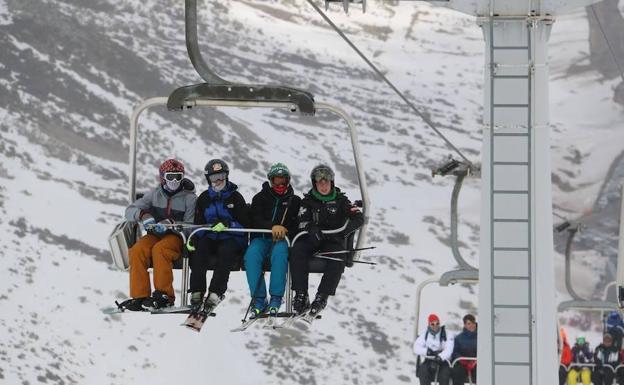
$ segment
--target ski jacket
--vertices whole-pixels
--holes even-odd
[[[613,345],[609,347],[605,346],[604,344],[600,344],[596,349],[594,355],[594,363],[597,365],[608,365],[614,368],[621,363],[619,350]]]
[[[342,243],[352,233],[362,226],[364,222],[364,217],[360,209],[352,204],[345,194],[336,187],[336,196],[334,200],[324,202],[318,199],[313,195],[311,190],[304,197],[301,203],[301,208],[299,212],[299,230],[304,231],[307,225],[311,222],[318,226],[322,230],[331,230],[342,227],[348,218],[349,224],[341,234],[327,235],[323,239],[333,240]]]
[[[158,222],[167,219],[177,222],[182,222],[191,224],[194,220],[195,206],[196,201],[195,186],[190,180],[185,178],[182,182],[180,188],[174,193],[167,192],[161,185],[146,193],[142,198],[138,199],[126,208],[125,217],[128,221],[141,221],[143,216],[147,214],[151,215]]]
[[[459,357],[477,357],[477,330],[472,332],[464,328],[462,332],[455,336],[454,341],[454,346],[452,356],[453,360]]]
[[[227,182],[227,186],[219,192],[214,191],[211,187],[200,195],[196,204],[194,224],[199,225],[214,225],[220,222],[230,228],[246,228],[249,224],[249,210],[244,198],[237,190],[237,185],[231,182]],[[208,232],[199,232],[197,237],[202,237],[207,235],[210,239],[218,240],[227,239],[235,239],[242,247],[247,244],[247,233],[229,233],[225,231],[220,233]]]
[[[415,354],[424,356],[437,355],[443,360],[450,360],[451,358],[454,347],[454,340],[452,335],[447,335],[445,328],[445,326],[441,326],[440,331],[434,334],[432,330],[428,327],[427,332],[419,335],[413,345],[413,350]]]
[[[296,233],[297,227],[297,220],[301,202],[301,198],[295,195],[293,189],[290,185],[285,194],[280,196],[273,191],[268,182],[264,182],[262,186],[262,190],[253,197],[250,210],[251,223],[251,227],[263,229],[271,229],[273,225],[280,224],[287,228],[291,240]],[[252,234],[252,237],[270,237],[270,234]]]
[[[572,349],[572,365],[575,363],[592,363],[592,354],[587,343],[583,344],[584,345],[575,344]]]

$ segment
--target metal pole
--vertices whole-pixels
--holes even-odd
[[[617,266],[617,275],[616,279],[617,283],[616,294],[617,302],[620,308],[623,308],[624,302],[624,183],[621,188],[621,206],[619,236],[619,246]]]
[[[571,252],[573,240],[580,227],[576,226],[568,230],[569,232],[568,238],[566,243],[565,254],[565,284],[568,292],[574,300],[581,301],[583,300],[575,291],[572,285],[571,280]]]

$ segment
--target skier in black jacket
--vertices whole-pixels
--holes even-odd
[[[308,263],[315,253],[322,251],[342,251],[348,247],[346,239],[355,231],[363,225],[364,217],[359,208],[351,204],[348,198],[334,184],[334,172],[328,165],[317,165],[311,173],[312,188],[302,201],[299,216],[299,229],[308,233],[297,240],[292,249],[290,260],[290,265],[292,277],[292,289],[296,292],[293,308],[296,313],[301,313],[310,308],[310,313],[315,314],[323,310],[327,303],[328,295],[334,295],[345,267],[345,260],[340,261],[326,260],[327,266],[322,278],[314,301],[310,306],[308,294]],[[349,222],[345,230],[338,234],[324,235],[321,230],[332,230],[342,227],[348,219]],[[347,259],[347,253],[332,255],[343,259]]]
[[[290,173],[286,165],[282,163],[276,163],[271,166],[267,175],[269,182],[263,182],[262,190],[253,197],[251,207],[251,224],[252,228],[268,229],[272,230],[272,234],[252,234],[252,240],[244,256],[245,268],[252,301],[251,313],[253,318],[266,311],[268,307],[269,314],[276,315],[280,308],[285,290],[288,267],[288,246],[285,240],[286,235],[295,234],[297,230],[297,220],[301,199],[295,195],[290,182]],[[271,260],[271,270],[269,290],[271,297],[267,303],[267,292],[263,274],[263,263],[267,256]]]
[[[219,159],[212,159],[205,167],[205,175],[210,187],[201,194],[197,200],[194,221],[195,225],[208,225],[212,227],[212,232],[197,233],[196,249],[190,256],[190,265],[191,269],[190,280],[191,306],[197,306],[201,305],[206,288],[206,273],[209,267],[210,256],[217,256],[217,263],[208,289],[209,293],[205,300],[209,305],[216,306],[224,297],[231,268],[242,254],[247,243],[247,234],[223,231],[229,228],[247,228],[249,223],[249,211],[244,198],[237,190],[237,186],[229,180],[229,169],[226,163]]]
[[[453,361],[459,357],[477,357],[477,324],[474,315],[470,314],[466,314],[463,318],[464,327],[462,332],[455,336],[454,341],[454,350],[451,358]],[[464,360],[460,359],[452,368],[453,385],[460,385],[470,381],[471,384],[476,383],[477,368],[476,367],[476,361],[470,360]]]

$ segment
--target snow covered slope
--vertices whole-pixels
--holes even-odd
[[[0,0],[0,231],[3,247],[0,252],[0,382],[67,384],[165,384],[198,381],[231,384],[415,384],[412,349],[416,284],[455,266],[448,245],[451,180],[430,177],[430,168],[452,152],[334,34],[304,1],[200,1],[200,36],[209,61],[223,78],[240,82],[284,84],[314,92],[316,100],[340,105],[353,116],[360,132],[372,202],[369,241],[378,248],[364,256],[380,263],[376,267],[358,266],[348,270],[324,317],[311,331],[229,333],[242,317],[248,298],[243,273],[232,273],[227,300],[198,336],[178,326],[184,316],[102,315],[99,309],[127,295],[128,274],[111,269],[105,239],[122,214],[127,197],[128,118],[134,105],[146,97],[168,95],[175,87],[201,82],[186,58],[182,2],[110,0],[97,2]],[[270,162],[285,161],[293,172],[297,192],[309,189],[308,172],[320,160],[336,165],[338,184],[354,199],[359,199],[350,149],[343,124],[324,112],[314,119],[293,116],[286,112],[221,109],[177,113],[155,110],[143,118],[139,150],[139,190],[154,186],[158,162],[171,155],[182,159],[200,190],[205,188],[202,167],[211,157],[223,157],[232,167],[231,177],[249,199],[260,185]],[[412,101],[423,108],[450,139],[473,160],[480,160],[483,48],[482,33],[470,17],[425,4],[372,2],[366,15],[331,12],[332,17]],[[581,9],[556,21],[551,40],[554,204],[562,214],[573,218],[594,209],[607,179],[622,175],[608,170],[622,152],[622,107],[612,100],[619,79],[602,74],[591,60],[586,11]],[[458,327],[461,315],[476,308],[476,291],[466,287],[427,289],[423,312],[438,312],[446,322]],[[476,265],[478,248],[479,182],[471,179],[462,190],[460,234],[463,256]],[[585,274],[588,295],[599,285],[597,274]],[[597,258],[613,257],[607,250]]]

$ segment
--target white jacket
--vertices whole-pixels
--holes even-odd
[[[454,346],[454,335],[446,330],[446,341],[440,341],[441,330],[434,335],[431,331],[420,334],[414,343],[413,348],[414,353],[417,355],[426,356],[428,350],[439,352],[439,357],[444,360],[450,360]]]

